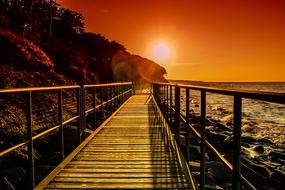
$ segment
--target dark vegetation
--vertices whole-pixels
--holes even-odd
[[[85,32],[84,17],[79,13],[69,9],[62,7],[51,0],[0,0],[0,60],[1,72],[0,87],[3,88],[33,86],[48,86],[64,84],[81,84],[102,83],[118,81],[132,81],[139,82],[166,81],[163,76],[166,72],[164,68],[149,60],[129,53],[124,46],[115,41],[111,41],[100,34]],[[35,81],[31,76],[41,76],[43,80]],[[22,78],[25,81],[21,82]]]
[[[162,82],[166,81],[163,76],[167,73],[165,69],[152,61],[129,53],[124,46],[115,41],[111,41],[102,35],[85,31],[84,18],[80,13],[62,7],[51,0],[0,0],[0,89],[7,88],[13,88],[43,86],[49,86],[103,83],[121,81],[131,81],[139,83],[158,81]],[[0,94],[0,152],[27,140],[26,117],[26,102],[24,93],[15,93],[13,94]],[[27,147],[21,147],[0,158],[0,189],[26,189],[28,180],[28,168]],[[58,124],[57,92],[38,92],[33,94],[32,118],[33,122],[33,135],[37,134]],[[36,140],[34,144],[34,155],[35,161],[36,183],[43,179],[59,162],[59,139],[57,131],[51,134]],[[63,93],[63,120],[67,120],[76,114],[76,91],[66,89]],[[64,130],[66,155],[77,145],[76,133],[77,129],[77,122],[66,125]],[[107,106],[102,116],[99,112],[98,118],[106,118],[110,112]],[[87,117],[87,128],[94,130],[95,126],[90,125]],[[93,101],[87,102],[86,109],[90,109]],[[90,99],[93,95],[87,94],[86,98]]]

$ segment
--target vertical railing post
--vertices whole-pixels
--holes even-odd
[[[201,105],[200,103],[201,109],[200,127],[201,135],[201,142],[200,147],[201,155],[200,172],[200,189],[203,190],[205,187],[205,128],[206,110],[206,92],[203,90],[201,90]]]
[[[77,112],[79,117],[78,121],[77,136],[78,140],[78,144],[82,143],[81,142],[81,128],[82,118],[81,103],[82,99],[81,97],[82,93],[81,92],[82,88],[80,88],[82,87],[78,88],[77,97]]]
[[[86,127],[86,120],[85,111],[86,95],[86,91],[84,86],[82,86],[82,92],[81,90],[82,94],[82,97],[81,95],[82,101],[82,121],[81,128],[81,132],[84,136],[84,132]]]
[[[135,92],[135,84],[136,83],[132,82],[132,95],[133,95],[137,94]]]
[[[103,123],[103,86],[101,86],[100,89],[100,94],[101,92],[100,97],[100,102],[101,100],[100,105],[101,103],[100,110],[100,116],[101,114],[100,119],[100,123]]]
[[[162,111],[163,109],[163,116],[165,113],[165,86],[163,83],[162,88],[163,86],[162,90],[163,100],[163,104],[162,107],[163,105]]]
[[[180,88],[177,84],[175,87],[175,138],[177,142],[178,147],[180,144]]]
[[[172,92],[172,86],[170,86],[170,107],[169,120],[170,126],[172,126],[172,98],[173,100]]]
[[[118,86],[118,90],[119,100],[118,98],[119,102],[119,104],[120,106],[122,102],[121,91],[121,85]]]
[[[241,164],[241,128],[242,108],[242,98],[239,96],[234,96],[234,113],[233,117],[234,121],[233,138],[233,166],[232,185],[232,189],[235,190],[240,190],[241,185],[240,184],[240,180],[241,168],[240,170]]]
[[[110,109],[109,110],[110,106],[110,102],[108,102],[109,100],[109,86],[106,86],[105,89],[106,98],[105,101],[109,103],[106,104],[106,109],[105,107],[106,113],[106,117],[108,117],[109,113],[108,113]]]
[[[169,113],[168,115],[169,111],[169,95],[168,91],[169,87],[170,86],[166,85],[166,111],[165,115],[166,117],[166,121],[168,121],[169,117]]]
[[[185,88],[186,92],[186,110],[185,108],[186,112],[186,138],[185,136],[186,143],[186,159],[187,163],[189,162],[190,158],[190,149],[189,134],[190,130],[189,132],[189,116],[190,112],[189,114],[190,110],[189,107],[190,103],[189,98],[190,100],[189,91],[191,91],[187,88]]]
[[[32,110],[32,92],[30,91],[29,90],[26,101],[27,103],[26,113],[27,131],[27,137],[29,142],[28,145],[28,160],[29,184],[29,189],[33,189],[35,186],[35,181],[34,168],[34,164],[33,147],[33,135]]]
[[[64,137],[63,120],[63,115],[62,117],[63,111],[62,94],[62,90],[61,88],[58,92],[58,115],[59,127],[60,125],[59,130],[59,134],[60,138],[59,136],[60,142],[60,159],[61,161],[64,160]]]
[[[111,86],[111,99],[112,97],[111,105],[112,113],[115,109],[115,99],[113,99],[115,96],[115,86]]]
[[[119,86],[116,86],[116,97],[117,95],[116,102],[116,107],[119,107],[119,103],[120,105],[119,100]]]
[[[96,87],[93,87],[93,105],[94,113],[93,117],[94,121],[94,129],[96,129]]]

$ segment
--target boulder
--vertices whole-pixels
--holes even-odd
[[[258,146],[254,146],[253,149],[255,151],[261,154],[264,153],[265,150],[263,146],[261,145],[256,145]]]

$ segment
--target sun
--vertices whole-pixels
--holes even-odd
[[[159,44],[155,44],[151,49],[151,55],[154,60],[160,62],[167,61],[169,59],[171,52],[169,46],[163,43],[157,43]]]

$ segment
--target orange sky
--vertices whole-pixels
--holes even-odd
[[[79,0],[56,0],[60,4],[80,12],[85,16],[87,31],[100,33],[112,40],[117,41],[125,46],[131,53],[138,54],[151,59],[150,52],[151,47],[157,42],[163,42],[169,45],[171,52],[170,60],[159,63],[167,69],[167,79],[179,79],[211,81],[285,81],[285,0]]]

